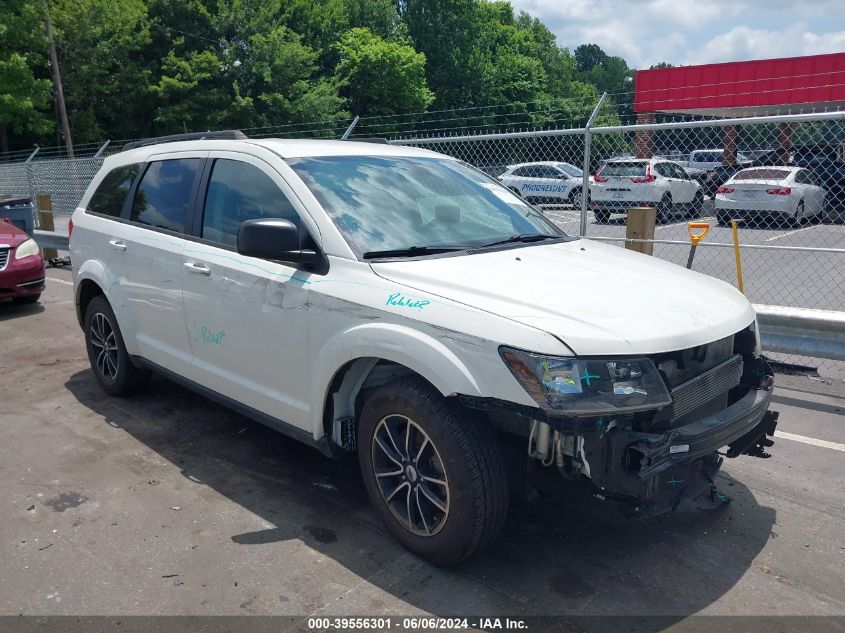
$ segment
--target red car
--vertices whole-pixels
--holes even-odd
[[[45,286],[45,267],[40,247],[28,234],[7,220],[0,219],[0,300],[10,299],[18,303],[32,303],[37,302]]]

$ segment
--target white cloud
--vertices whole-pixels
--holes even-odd
[[[661,61],[686,64],[836,52],[845,50],[845,31],[826,31],[827,26],[845,24],[845,3],[840,0],[816,0],[803,2],[793,0],[676,0],[511,0],[514,7],[538,17],[558,36],[558,43],[571,49],[582,43],[595,42],[610,54],[622,56],[632,67],[643,68]]]
[[[784,30],[772,30],[754,29],[747,26],[738,26],[725,33],[712,38],[699,49],[685,59],[686,63],[702,63],[760,59],[830,53],[845,50],[845,31],[818,34],[808,31],[803,23],[797,23]]]

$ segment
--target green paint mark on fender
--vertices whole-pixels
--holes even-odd
[[[194,323],[194,328],[190,338],[197,341],[208,344],[212,344],[218,346],[222,345],[222,341],[226,334],[225,330],[213,330],[207,326],[204,325],[200,326]]]
[[[388,296],[386,303],[385,305],[407,307],[405,308],[422,310],[426,306],[430,304],[430,301],[426,299],[413,299],[404,295],[398,291]]]

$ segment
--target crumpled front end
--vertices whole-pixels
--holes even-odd
[[[648,516],[671,510],[689,510],[702,507],[712,508],[728,500],[727,496],[715,486],[715,477],[725,457],[732,458],[744,455],[768,457],[765,449],[771,445],[779,414],[768,410],[772,392],[772,373],[763,360],[758,360],[755,369],[760,375],[755,377],[756,386],[749,386],[745,394],[724,409],[700,419],[660,431],[644,431],[631,428],[615,428],[605,433],[585,435],[580,456],[588,466],[592,484],[604,495],[624,502],[626,513],[632,516]],[[728,448],[722,455],[718,452],[724,447]]]
[[[729,500],[716,486],[715,478],[724,459],[747,455],[766,458],[779,415],[769,410],[773,386],[773,372],[760,353],[754,324],[738,333],[706,345],[649,357],[669,395],[652,409],[635,409],[599,414],[568,415],[546,408],[515,411],[523,420],[530,418],[527,442],[529,473],[536,481],[548,480],[551,475],[588,484],[597,497],[620,502],[625,513],[633,517],[645,517],[668,511],[715,507]],[[632,385],[645,391],[654,391],[641,377],[638,381],[616,382],[614,389],[626,393]],[[564,373],[564,379],[576,383],[590,374]],[[514,375],[523,376],[528,372],[523,368]],[[560,392],[569,386],[567,382],[558,388]],[[592,402],[580,395],[580,403]],[[588,358],[582,367],[590,367]]]

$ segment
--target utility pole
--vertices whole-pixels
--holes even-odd
[[[42,5],[45,16],[45,28],[49,46],[50,61],[59,114],[61,122],[68,157],[73,159],[74,155],[72,139],[66,109],[61,78],[58,59],[53,37],[52,26],[47,0],[42,0]]]

